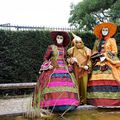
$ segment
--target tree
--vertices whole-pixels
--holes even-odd
[[[112,21],[118,24],[120,24],[120,6],[119,8],[120,4],[120,0],[82,0],[84,1],[80,2],[76,5],[72,4],[71,6],[71,10],[70,15],[71,15],[68,22],[72,25],[70,26],[75,26],[77,28],[81,30],[85,30],[87,31],[92,30],[95,25],[101,22],[108,21]]]

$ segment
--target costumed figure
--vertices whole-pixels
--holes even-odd
[[[75,79],[75,77],[69,72],[66,60],[66,48],[68,45],[70,41],[70,38],[67,32],[61,31],[53,31],[50,33],[52,38],[55,43],[54,45],[49,45],[46,52],[44,56],[44,62],[41,66],[40,72],[41,70],[42,72],[37,81],[37,86],[36,84],[33,100],[33,107],[39,106],[41,108],[49,109],[54,112],[54,111],[58,111],[73,110],[79,105],[78,90],[77,85]]]
[[[80,104],[86,104],[87,102],[86,100],[87,90],[88,76],[90,72],[91,64],[90,58],[91,56],[91,51],[88,47],[87,48],[84,44],[82,40],[82,38],[81,38],[73,33],[72,34],[74,38],[72,41],[73,42],[73,46],[72,47],[68,49],[67,54],[68,52],[68,60],[67,60],[69,64],[73,65],[74,73],[78,84],[79,92],[80,100]]]
[[[89,104],[100,107],[109,107],[120,106],[120,61],[118,57],[117,56],[118,51],[117,49],[116,40],[113,38],[112,37],[116,32],[117,27],[115,24],[110,22],[105,22],[107,23],[102,23],[98,25],[96,25],[94,29],[94,33],[98,38],[99,39],[95,41],[94,47],[92,53],[93,69],[91,77],[88,83],[88,100]]]

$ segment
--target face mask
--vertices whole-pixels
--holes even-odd
[[[76,46],[78,49],[82,48],[82,42],[80,41],[76,41]]]
[[[62,44],[63,42],[63,36],[57,35],[56,40],[58,44]]]
[[[103,28],[102,30],[102,34],[103,36],[107,36],[109,31],[108,28]]]

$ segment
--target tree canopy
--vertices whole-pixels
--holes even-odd
[[[76,5],[72,4],[71,7],[70,15],[71,15],[68,22],[72,25],[70,26],[75,26],[77,28],[81,30],[85,30],[87,31],[92,30],[95,25],[101,22],[108,21],[114,22],[120,25],[120,6],[119,8],[120,4],[120,0],[82,0],[84,1],[80,2]]]

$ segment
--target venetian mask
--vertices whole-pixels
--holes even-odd
[[[62,44],[63,42],[63,38],[64,40],[63,36],[59,35],[57,35],[56,38],[57,44]]]
[[[109,32],[109,29],[107,28],[102,28],[102,34],[103,36],[107,36]]]
[[[82,40],[80,38],[79,40],[75,40],[75,45],[78,49],[81,48],[82,48]]]

